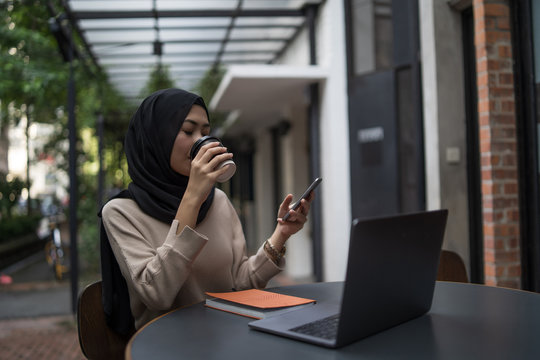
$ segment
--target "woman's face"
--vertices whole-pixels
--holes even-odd
[[[170,161],[170,165],[173,170],[178,173],[185,176],[189,176],[191,166],[190,151],[193,144],[200,138],[204,136],[209,135],[210,131],[209,121],[205,109],[199,105],[193,105],[190,111],[186,117],[179,132],[176,137],[171,154]]]

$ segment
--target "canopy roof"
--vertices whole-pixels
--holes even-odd
[[[259,65],[258,65],[231,65],[228,70],[209,105],[211,109],[226,112],[231,112],[226,122],[221,130],[229,135],[240,135],[246,132],[252,132],[274,125],[285,117],[285,113],[291,105],[300,106],[306,106],[309,101],[306,91],[307,86],[314,83],[323,83],[327,77],[326,69],[316,66]]]
[[[141,90],[147,82],[149,74],[158,64],[166,65],[177,87],[192,90],[207,71],[215,65],[248,64],[271,64],[276,61],[304,26],[307,6],[321,4],[323,0],[110,0],[68,0],[65,4],[68,15],[81,34],[89,52],[97,64],[105,70],[111,83],[127,98],[139,102]]]

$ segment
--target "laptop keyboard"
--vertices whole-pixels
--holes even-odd
[[[294,328],[290,329],[290,331],[296,332],[312,336],[331,340],[336,339],[339,320],[339,313],[328,317],[305,324]]]

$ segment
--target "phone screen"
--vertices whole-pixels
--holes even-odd
[[[317,177],[311,184],[304,192],[300,198],[291,206],[291,210],[295,210],[300,206],[301,202],[302,199],[306,199],[313,190],[321,183],[322,179],[323,178]],[[290,214],[290,209],[281,220],[285,221],[289,218]]]

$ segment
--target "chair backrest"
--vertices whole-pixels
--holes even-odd
[[[448,250],[442,250],[441,253],[437,277],[437,280],[444,281],[461,282],[468,283],[468,278],[465,265],[463,261],[460,256],[456,253]]]
[[[89,285],[79,294],[77,316],[79,341],[82,352],[89,359],[124,359],[124,353],[126,345],[132,334],[125,336],[119,334],[110,329],[106,322],[102,304],[102,285],[100,280]]]

